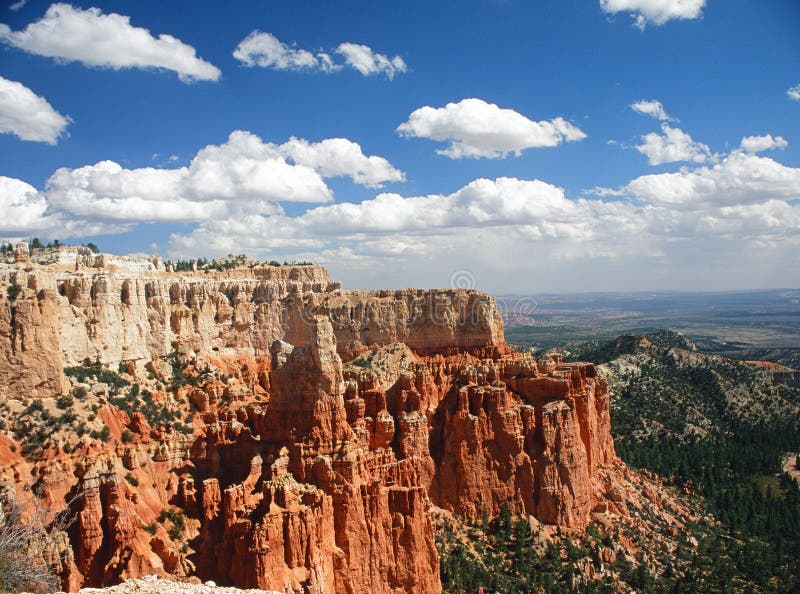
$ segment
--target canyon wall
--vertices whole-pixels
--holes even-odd
[[[8,425],[0,436],[0,459],[5,489],[19,494],[32,487],[54,512],[66,507],[76,520],[52,543],[50,555],[68,589],[109,583],[155,572],[281,592],[345,593],[441,592],[431,510],[435,506],[474,519],[498,513],[502,505],[570,530],[585,527],[594,506],[592,485],[597,469],[614,461],[606,384],[589,364],[566,364],[557,358],[538,359],[512,351],[504,342],[502,322],[493,298],[471,290],[343,291],[319,266],[252,266],[223,271],[168,272],[157,266],[77,256],[74,265],[60,261],[46,265],[23,261],[0,268],[0,399],[8,411],[50,419],[29,406],[35,398],[52,412],[59,395],[89,393],[74,409],[71,426],[59,427],[41,449],[25,451],[21,432]],[[74,374],[86,358],[111,372],[112,380]],[[72,429],[80,422],[95,431],[80,436]],[[146,392],[141,410],[132,404]],[[189,426],[157,410],[185,418]]]
[[[341,291],[339,282],[331,282],[324,268],[316,266],[271,266],[200,273],[167,273],[136,266],[80,266],[75,270],[23,265],[0,267],[0,286],[19,286],[19,293],[0,321],[0,398],[56,396],[64,389],[59,377],[62,365],[76,365],[87,358],[114,366],[122,361],[144,363],[176,350],[196,356],[267,355],[276,339],[298,346],[307,346],[310,338],[304,327],[320,315],[331,320],[340,354],[347,358],[370,346],[402,341],[422,353],[456,353],[466,351],[505,352],[502,323],[493,298],[474,291],[458,290]]]

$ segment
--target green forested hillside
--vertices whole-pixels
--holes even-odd
[[[781,459],[787,453],[800,451],[800,389],[773,383],[768,372],[732,359],[700,353],[682,336],[671,331],[642,336],[623,336],[611,342],[588,344],[570,356],[603,364],[600,370],[612,388],[612,429],[619,456],[631,466],[652,470],[668,481],[698,493],[719,522],[718,539],[710,543],[707,561],[718,567],[718,559],[726,555],[735,560],[734,568],[745,580],[767,591],[798,591],[800,587],[800,495],[797,484],[781,472]]]
[[[612,430],[618,455],[630,466],[655,472],[666,482],[688,494],[705,516],[687,527],[697,546],[688,546],[682,534],[673,558],[658,557],[661,569],[651,573],[646,563],[628,564],[621,555],[611,564],[613,579],[586,581],[576,567],[587,558],[600,568],[599,550],[614,546],[615,534],[601,533],[593,525],[581,543],[567,539],[537,547],[530,545],[535,539],[521,523],[505,518],[459,529],[449,519],[438,530],[438,543],[442,558],[442,576],[446,593],[474,593],[480,584],[488,592],[518,593],[561,592],[800,592],[800,487],[780,470],[782,457],[800,451],[800,389],[774,383],[769,372],[736,360],[702,353],[686,338],[672,331],[643,335],[625,335],[611,341],[587,343],[571,350],[568,359],[594,361],[611,386]],[[640,543],[646,548],[647,534]]]

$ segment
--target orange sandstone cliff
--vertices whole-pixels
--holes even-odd
[[[7,497],[35,491],[53,513],[67,508],[74,521],[52,540],[47,552],[69,590],[155,573],[279,591],[346,594],[441,591],[432,512],[434,506],[474,519],[508,504],[513,512],[566,528],[585,527],[595,506],[598,469],[615,461],[606,384],[589,364],[566,364],[556,357],[539,360],[511,350],[504,341],[502,322],[493,297],[470,290],[343,291],[319,266],[241,267],[226,271],[169,272],[159,263],[77,253],[46,265],[24,260],[0,266],[0,399],[8,422],[0,437],[0,474]],[[51,427],[32,448],[33,418]]]

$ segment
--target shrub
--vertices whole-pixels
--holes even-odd
[[[61,584],[53,569],[44,559],[44,550],[55,533],[67,530],[70,524],[68,512],[59,513],[48,523],[49,510],[45,509],[38,498],[32,498],[30,506],[24,506],[15,501],[0,503],[0,592],[29,592],[42,593],[56,591]],[[27,507],[27,512],[23,523],[23,510]]]
[[[56,406],[61,409],[64,410],[71,408],[74,402],[73,397],[67,395],[63,395],[56,400]]]
[[[21,288],[18,284],[14,283],[9,285],[7,289],[7,297],[9,302],[15,301],[21,290]]]
[[[126,480],[131,486],[136,487],[139,485],[139,482],[130,472],[126,474],[125,478]]]
[[[183,530],[185,526],[185,518],[181,510],[162,510],[159,515],[158,520],[159,522],[163,523],[168,519],[172,524],[168,531],[169,536],[173,540],[177,540],[181,539]]]
[[[108,426],[104,426],[100,431],[95,430],[91,431],[90,436],[93,439],[98,439],[104,442],[110,441],[110,430]]]

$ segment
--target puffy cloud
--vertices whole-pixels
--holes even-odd
[[[329,72],[338,69],[333,63],[329,55],[321,52],[316,54],[304,49],[297,49],[282,42],[273,35],[268,33],[255,30],[239,43],[233,53],[235,58],[248,66],[257,66],[279,70],[318,70]]]
[[[149,221],[189,221],[205,219],[210,216],[222,216],[226,213],[223,202],[200,205],[181,196],[181,187],[186,175],[186,167],[179,170],[166,170],[147,168],[129,170],[112,161],[103,161],[96,164],[73,169],[63,168],[57,170],[47,181],[46,190],[47,199],[54,209],[74,217],[96,220],[109,220],[126,222]]]
[[[424,106],[411,113],[407,122],[400,125],[397,130],[402,136],[426,138],[438,141],[451,141],[448,147],[436,152],[453,159],[464,158],[504,158],[510,154],[520,155],[525,148],[552,147],[566,141],[579,141],[587,135],[577,127],[560,117],[550,120],[534,121],[511,109],[505,109],[476,98],[470,98],[438,108]]]
[[[287,163],[274,144],[264,142],[254,134],[242,131],[234,131],[223,145],[210,145],[200,150],[189,166],[185,184],[189,195],[201,200],[213,200],[220,199],[232,201],[261,200],[280,202],[326,202],[332,200],[332,192],[314,169],[305,165],[294,165]]]
[[[14,11],[18,11],[27,4],[28,0],[18,0],[9,6],[10,10]]]
[[[314,52],[284,43],[272,34],[254,30],[238,44],[233,53],[234,57],[247,66],[257,66],[278,70],[336,72],[348,65],[365,76],[384,74],[390,81],[398,73],[407,72],[407,65],[400,56],[389,57],[372,50],[369,46],[347,42],[341,43],[332,53],[342,56],[344,63],[336,63],[329,52],[319,51]]]
[[[596,200],[567,198],[563,189],[543,181],[510,178],[476,179],[450,195],[405,196],[387,192],[359,203],[340,203],[315,207],[294,218],[281,214],[222,220],[210,219],[189,235],[174,235],[172,245],[188,252],[202,247],[226,253],[232,235],[256,250],[301,245],[317,253],[332,253],[345,246],[351,254],[432,255],[446,237],[463,236],[472,237],[476,230],[497,230],[493,237],[510,235],[526,242],[559,240],[584,243],[600,254],[617,255],[623,243],[636,243],[641,250],[652,238],[705,237],[729,235],[800,234],[800,206],[789,202],[800,194],[800,169],[787,167],[768,159],[736,151],[712,167],[639,177],[617,190],[594,193],[619,196],[624,199]],[[386,242],[399,242],[394,248]]]
[[[24,30],[12,31],[6,24],[0,24],[0,41],[30,53],[67,61],[77,61],[89,66],[117,69],[128,68],[154,68],[174,71],[182,81],[207,80],[217,81],[221,73],[217,67],[197,57],[195,48],[168,34],[162,34],[155,38],[147,29],[131,26],[130,17],[114,13],[104,14],[99,8],[79,9],[67,4],[52,4],[41,19],[28,25]]]
[[[187,167],[168,169],[151,167],[127,169],[110,160],[74,169],[60,168],[47,180],[46,197],[52,209],[80,219],[114,221],[123,223],[148,221],[183,222],[245,217],[253,215],[277,215],[283,212],[278,204],[287,202],[318,203],[332,201],[333,193],[322,178],[349,175],[355,182],[374,187],[386,181],[402,181],[405,175],[381,157],[364,155],[359,145],[346,139],[327,139],[315,144],[296,137],[281,145],[263,142],[257,135],[243,131],[234,131],[222,145],[208,145],[198,152]]]
[[[0,176],[0,212],[5,213],[0,222],[0,237],[7,239],[23,238],[33,234],[41,234],[51,237],[63,238],[92,235],[103,233],[116,233],[126,230],[125,227],[104,222],[91,222],[69,218],[59,213],[50,213],[47,198],[28,183],[17,179]]]
[[[404,197],[398,194],[385,193],[359,203],[342,203],[316,207],[297,217],[288,217],[283,214],[272,216],[256,216],[235,220],[210,220],[188,235],[173,235],[171,243],[175,250],[188,253],[201,248],[223,252],[231,245],[249,245],[256,250],[273,249],[289,246],[297,248],[299,240],[308,249],[332,253],[342,249],[342,242],[355,242],[357,253],[373,256],[423,255],[443,237],[461,236],[466,228],[470,236],[478,229],[510,229],[502,233],[511,233],[529,240],[553,239],[590,240],[601,225],[607,224],[618,230],[627,225],[620,217],[628,206],[618,202],[567,199],[562,189],[540,180],[522,180],[514,178],[477,179],[452,194]]]
[[[405,174],[390,164],[384,157],[364,155],[360,146],[356,143],[344,138],[326,139],[318,143],[311,143],[305,140],[292,137],[289,141],[279,147],[280,152],[297,164],[310,167],[324,177],[350,176],[355,183],[371,187],[381,187],[386,182],[400,182],[405,180]]]
[[[125,169],[115,162],[105,161],[75,169],[61,168],[50,177],[46,186],[47,198],[55,209],[83,218],[122,221],[196,221],[232,215],[232,211],[270,210],[268,203],[283,201],[325,202],[332,199],[332,193],[320,176],[312,168],[288,164],[275,148],[249,133],[238,131],[231,134],[227,142],[221,145],[210,145],[200,150],[189,166],[175,169],[145,168]]]
[[[70,119],[62,115],[52,108],[48,102],[20,83],[0,77],[0,133],[11,133],[23,140],[45,142],[52,145],[56,144],[58,139],[65,131]]]
[[[382,194],[360,203],[342,203],[314,208],[295,220],[303,229],[321,236],[363,234],[378,234],[403,232],[414,233],[435,229],[445,229],[518,225],[543,225],[549,228],[555,221],[568,222],[579,218],[578,212],[588,201],[575,202],[567,199],[562,189],[540,180],[521,180],[514,178],[499,178],[495,180],[478,179],[468,184],[453,194],[404,197],[398,194]],[[555,229],[547,228],[542,233],[555,233]]]
[[[39,230],[44,226],[43,217],[47,208],[47,200],[34,187],[18,179],[0,176],[0,210],[5,214],[0,221],[0,235],[12,235],[16,233],[27,233],[31,230]]]
[[[541,221],[565,220],[574,214],[576,203],[567,199],[562,189],[538,180],[522,180],[504,177],[495,180],[477,179],[449,196],[436,195],[405,198],[397,194],[381,194],[371,200],[366,200],[358,204],[344,203],[312,209],[301,219],[302,223],[310,226],[315,232],[331,233],[325,229],[333,229],[339,234],[360,233],[414,232],[430,229],[536,224]]]
[[[742,254],[770,248],[776,256],[786,255],[787,246],[800,244],[800,205],[762,194],[756,201],[740,198],[721,205],[709,200],[702,182],[693,188],[696,207],[687,208],[684,202],[671,203],[655,193],[634,195],[635,183],[616,192],[631,196],[613,200],[570,199],[560,188],[542,181],[503,178],[475,180],[450,195],[406,196],[385,193],[357,204],[343,203],[316,207],[299,216],[254,216],[205,222],[189,234],[174,234],[169,242],[172,255],[189,256],[200,252],[223,255],[239,248],[270,258],[276,252],[329,265],[336,277],[363,286],[443,286],[454,270],[467,268],[474,272],[480,288],[500,290],[541,290],[540,285],[524,286],[528,274],[546,274],[548,285],[575,289],[607,285],[609,265],[635,271],[637,285],[663,286],[665,272],[683,275],[680,282],[691,282],[698,270],[697,250],[713,250],[725,263],[723,267],[741,263]],[[605,258],[609,264],[583,264]],[[737,175],[734,168],[718,176]],[[740,183],[753,186],[753,179]],[[751,158],[739,152],[736,158]]]
[[[800,101],[800,84],[799,84],[787,90],[787,94],[790,99]]]
[[[343,56],[346,64],[359,71],[362,75],[367,76],[378,74],[384,74],[388,79],[392,80],[396,73],[405,73],[407,70],[407,66],[403,59],[399,56],[390,57],[373,51],[369,46],[346,42],[339,45],[335,52]]]
[[[678,19],[696,19],[701,17],[706,0],[600,0],[600,7],[605,13],[631,12],[634,19],[634,25],[643,31],[647,24],[662,25],[671,20]]]
[[[800,197],[800,168],[787,167],[769,158],[735,151],[713,166],[671,173],[654,174],[638,177],[614,193],[629,195],[652,205],[673,207],[681,211],[760,204],[775,200],[788,201]]]
[[[677,173],[642,176],[618,189],[598,193],[615,199],[572,199],[560,188],[543,181],[511,178],[477,179],[452,193],[407,197],[388,192],[358,203],[342,203],[318,206],[294,217],[283,213],[208,220],[188,234],[173,234],[170,243],[172,255],[225,254],[239,248],[271,258],[277,251],[284,258],[310,259],[329,266],[337,277],[360,286],[442,286],[454,270],[468,268],[478,280],[479,288],[494,290],[542,290],[538,285],[524,285],[524,279],[547,275],[548,287],[574,290],[608,286],[609,268],[625,270],[638,286],[662,287],[667,278],[679,286],[694,286],[698,279],[731,287],[730,278],[716,271],[744,266],[743,261],[761,253],[754,266],[762,266],[765,252],[785,263],[800,242],[800,205],[793,200],[800,195],[800,170],[737,150],[713,166],[700,166]],[[714,254],[698,261],[697,251]],[[607,264],[596,265],[597,259],[606,259]]]
[[[638,151],[646,156],[651,165],[657,165],[674,162],[685,161],[701,163],[714,157],[708,146],[702,143],[694,141],[689,134],[680,129],[671,127],[666,124],[662,124],[662,134],[650,133],[642,137],[643,143],[635,147]]]
[[[670,121],[674,118],[670,117],[665,110],[661,102],[657,100],[641,100],[634,103],[630,106],[633,110],[641,114],[645,115],[664,121]]]
[[[743,137],[740,144],[740,148],[745,151],[751,153],[756,153],[768,150],[779,149],[783,149],[788,146],[788,142],[783,137],[779,136],[774,137],[769,134],[761,136],[753,136]]]

